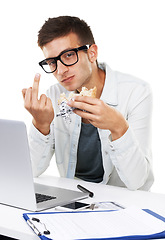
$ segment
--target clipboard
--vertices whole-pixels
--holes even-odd
[[[43,220],[40,220],[42,215],[42,217],[47,217],[51,219],[54,216],[65,216],[62,214],[64,214],[69,217],[73,215],[73,216],[77,216],[73,214],[87,214],[86,217],[88,217],[88,213],[98,213],[96,214],[102,213],[106,213],[110,214],[113,212],[118,212],[123,210],[111,211],[113,210],[105,210],[103,211],[94,211],[64,212],[52,212],[32,213],[25,213],[24,212],[23,217],[27,223],[38,236],[43,240],[55,240],[59,238],[55,237],[51,238],[49,236],[51,231],[53,230],[48,225],[44,224]],[[98,240],[104,239],[105,240],[124,240],[128,239],[129,240],[148,239],[158,239],[165,238],[165,230],[162,231],[157,233],[144,235],[139,235],[138,233],[133,235],[120,236],[116,237],[96,237],[89,236],[91,237],[82,238],[82,236],[80,236],[76,238],[67,238],[70,239],[78,239],[89,240],[87,239],[93,240],[97,239]],[[165,218],[152,211],[148,209],[141,210],[148,214],[154,216],[154,218],[161,220],[164,225],[165,219]],[[60,224],[64,225],[63,226],[63,231],[66,231],[65,226],[65,222],[64,222]],[[39,220],[38,225],[36,223],[38,222],[31,220],[33,219],[37,219]],[[54,223],[54,228],[56,228],[56,223]]]

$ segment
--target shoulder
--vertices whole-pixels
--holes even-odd
[[[153,96],[151,87],[149,83],[139,78],[129,74],[119,72],[115,72],[117,83],[118,81],[118,91],[119,95],[124,95],[125,99],[128,97],[130,105],[132,103],[133,105],[142,102],[144,102],[144,98],[145,99],[151,103],[152,103],[152,100]]]
[[[118,71],[113,70],[108,67],[107,68],[110,81],[115,82],[119,91],[120,88],[123,92],[123,90],[130,91],[146,91],[151,93],[151,88],[150,84],[146,81],[135,76],[127,73],[125,73]]]
[[[117,71],[112,71],[114,72],[114,76],[118,82],[118,84],[129,84],[136,85],[140,85],[146,87],[144,86],[149,86],[149,82],[148,84],[146,81],[134,76],[130,74],[124,73]]]
[[[106,81],[108,84],[108,86],[117,86],[128,87],[141,86],[143,88],[150,88],[150,85],[146,81],[134,76],[130,74],[114,70],[113,70],[105,63],[99,63],[99,67],[105,71],[106,75]]]

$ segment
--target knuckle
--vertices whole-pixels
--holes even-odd
[[[85,104],[81,102],[79,104],[79,108],[81,109],[85,109]]]
[[[99,102],[98,100],[98,105],[102,107],[104,104],[104,103],[101,99]]]
[[[52,102],[50,98],[47,98],[47,102],[48,106],[52,106]]]
[[[102,113],[102,108],[99,108],[98,110],[98,114],[101,115]]]
[[[45,94],[41,94],[40,98],[42,98],[46,99],[47,97]]]
[[[39,107],[38,104],[34,103],[32,103],[31,108],[33,111],[38,111]]]

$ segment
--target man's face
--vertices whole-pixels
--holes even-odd
[[[79,51],[78,54],[79,61],[74,65],[70,66],[66,66],[62,64],[58,59],[57,64],[57,70],[53,73],[56,78],[61,85],[69,91],[73,91],[77,89],[81,89],[82,85],[88,87],[88,85],[92,75],[92,70],[91,63],[86,52],[82,51]],[[43,52],[45,56],[45,58],[56,57],[62,52],[65,50],[67,50],[75,48],[80,47],[80,46],[77,35],[73,33],[70,33],[69,35],[55,39],[52,41],[46,44],[43,48]]]

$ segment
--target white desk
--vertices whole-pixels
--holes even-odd
[[[82,200],[89,203],[100,201],[115,201],[127,207],[127,206],[134,205],[138,206],[142,208],[148,208],[152,210],[165,217],[165,194],[160,194],[142,191],[129,191],[128,189],[110,186],[101,184],[97,184],[84,182],[77,180],[73,180],[69,179],[52,177],[44,175],[34,180],[37,182],[49,185],[62,187],[74,190],[77,190],[77,184],[79,183],[93,192],[95,197]],[[15,208],[3,205],[0,204],[0,234],[22,240],[39,240],[39,239],[28,226],[21,215],[26,211]]]

